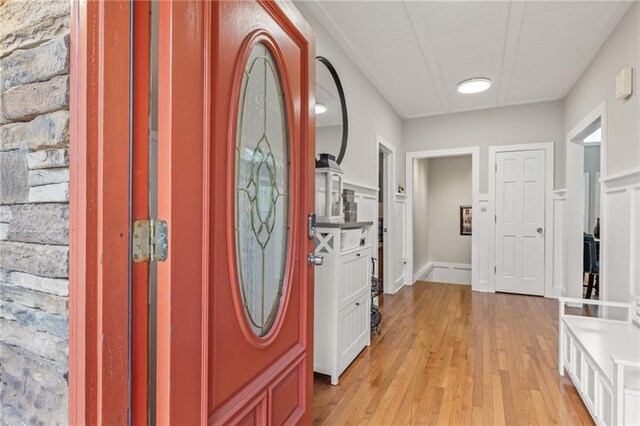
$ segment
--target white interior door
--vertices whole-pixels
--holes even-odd
[[[500,152],[496,153],[496,246],[496,272],[495,291],[536,295],[544,295],[545,264],[544,260],[545,188],[545,150],[530,150],[528,151]]]

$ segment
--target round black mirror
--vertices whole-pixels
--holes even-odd
[[[348,123],[346,103],[343,88],[339,77],[331,62],[322,56],[317,56],[316,78],[316,157],[319,158],[319,154],[326,153],[335,156],[338,164],[342,162],[347,149]]]

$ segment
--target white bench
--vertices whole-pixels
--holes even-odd
[[[597,425],[640,425],[640,311],[638,301],[626,303],[567,298],[560,298],[559,331],[559,371],[561,376],[567,371]],[[620,320],[589,317],[565,314],[566,304],[575,305],[600,305],[605,311],[609,308],[626,309],[626,316]]]

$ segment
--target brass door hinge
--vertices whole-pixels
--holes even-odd
[[[137,263],[144,262],[165,261],[168,256],[168,227],[166,221],[155,219],[150,219],[146,220],[138,220],[133,222],[133,236],[132,240],[133,248],[133,261]]]

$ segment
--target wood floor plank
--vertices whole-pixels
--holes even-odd
[[[372,342],[342,375],[338,386],[330,385],[328,377],[319,375],[314,376],[314,424],[339,425],[458,425],[593,424],[587,410],[570,380],[557,374],[557,338],[558,304],[555,300],[536,297],[471,292],[468,286],[421,282],[407,286],[394,295],[385,295],[381,307],[383,319],[381,336],[372,335]]]

